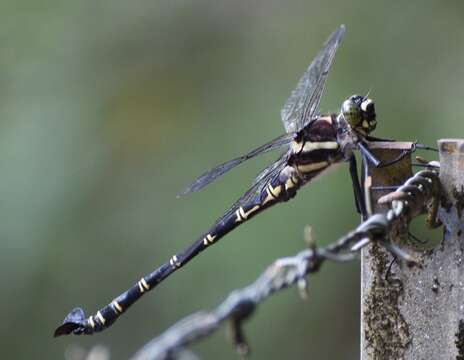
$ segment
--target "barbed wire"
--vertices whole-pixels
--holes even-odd
[[[308,248],[301,251],[294,256],[277,259],[253,283],[244,288],[234,291],[216,308],[210,311],[197,312],[181,320],[142,347],[132,358],[132,360],[165,360],[178,359],[180,354],[185,354],[185,347],[208,336],[220,327],[223,322],[230,321],[232,339],[239,354],[245,355],[250,351],[243,329],[243,324],[255,311],[258,305],[275,292],[297,285],[304,297],[308,287],[308,275],[317,272],[326,260],[341,262],[355,260],[362,248],[375,240],[399,259],[411,263],[417,263],[415,258],[403,250],[391,240],[389,235],[393,227],[400,223],[407,224],[417,215],[428,212],[427,223],[433,227],[440,225],[436,218],[441,190],[438,174],[439,163],[434,162],[426,166],[429,169],[420,171],[410,178],[395,191],[379,199],[380,204],[390,204],[390,209],[384,214],[374,214],[352,231],[326,247],[317,247],[311,237],[308,236]]]

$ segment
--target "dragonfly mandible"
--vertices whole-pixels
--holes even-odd
[[[344,101],[339,114],[319,115],[317,110],[335,54],[345,33],[345,26],[342,25],[330,35],[326,42],[303,75],[281,110],[281,117],[286,133],[242,156],[222,164],[206,172],[198,178],[179,195],[184,195],[201,189],[223,174],[245,161],[272,150],[287,148],[277,160],[259,174],[248,191],[219,218],[210,229],[184,250],[171,257],[168,261],[151,273],[143,277],[135,284],[93,315],[86,317],[82,308],[75,308],[67,316],[62,325],[57,328],[54,335],[58,336],[72,333],[77,334],[90,334],[106,329],[143,295],[155,287],[166,278],[238,226],[275,204],[286,201],[295,196],[298,189],[335,164],[345,161],[349,162],[357,209],[365,218],[366,214],[353,150],[359,149],[364,159],[377,166],[382,165],[369,150],[368,141],[375,139],[368,135],[376,128],[376,116],[374,102],[366,96],[352,95]]]

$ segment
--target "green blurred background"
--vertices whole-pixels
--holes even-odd
[[[464,49],[464,3],[460,1],[263,1],[2,1],[0,6],[1,30],[0,82],[1,288],[0,354],[3,359],[62,359],[70,345],[89,349],[99,343],[109,347],[113,359],[125,359],[168,326],[189,313],[218,304],[229,291],[249,283],[276,257],[292,254],[303,248],[303,227],[310,223],[320,244],[328,243],[358,224],[346,164],[301,191],[295,200],[270,210],[232,233],[143,299],[108,331],[91,337],[52,338],[53,331],[70,309],[79,305],[92,313],[201,234],[248,186],[256,173],[278,155],[273,153],[242,166],[204,191],[178,200],[175,193],[205,169],[240,154],[282,133],[279,110],[300,76],[330,33],[343,22],[348,30],[329,78],[320,111],[337,111],[343,99],[354,93],[365,94],[369,89],[376,102],[379,123],[376,135],[433,144],[437,138],[463,136],[462,108]],[[303,303],[294,289],[278,294],[264,304],[246,326],[255,359],[357,359],[359,350],[359,263],[326,265],[320,273],[310,279],[310,300]],[[192,349],[206,359],[237,359],[222,330]]]

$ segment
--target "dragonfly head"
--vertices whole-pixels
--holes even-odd
[[[351,96],[343,102],[341,109],[342,114],[347,123],[350,125],[353,130],[362,134],[368,134],[373,131],[376,127],[376,117],[375,108],[373,100],[367,97],[356,95]]]

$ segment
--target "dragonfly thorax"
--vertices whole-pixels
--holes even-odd
[[[353,95],[344,101],[341,108],[341,113],[346,121],[351,127],[355,131],[363,135],[367,135],[375,129],[377,123],[376,120],[376,116],[374,102],[369,98],[357,95]]]

